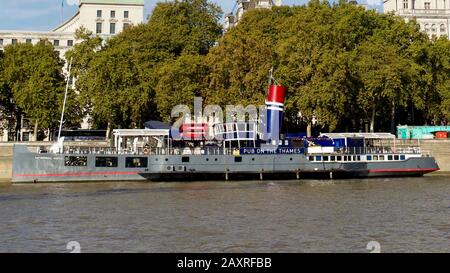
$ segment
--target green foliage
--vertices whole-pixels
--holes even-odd
[[[10,45],[5,47],[2,74],[3,90],[4,97],[15,107],[9,106],[9,110],[17,115],[17,123],[20,119],[21,111],[35,126],[35,131],[38,127],[54,129],[58,124],[59,118],[63,100],[65,81],[62,71],[63,65],[58,53],[54,49],[52,45],[46,41],[42,41],[35,45],[27,44]],[[72,113],[70,121],[79,121],[80,117],[75,109],[70,107],[67,109]],[[70,105],[77,105],[71,101]]]
[[[445,38],[430,40],[419,28],[413,19],[406,23],[402,18],[388,14],[380,14],[342,1],[332,4],[326,1],[312,0],[306,6],[275,7],[271,10],[261,9],[247,12],[237,26],[223,34],[220,23],[221,12],[217,5],[205,0],[178,0],[157,4],[147,23],[131,27],[105,42],[83,28],[77,31],[77,44],[65,57],[73,62],[72,74],[76,77],[76,91],[69,92],[69,119],[74,120],[87,113],[98,126],[129,128],[140,127],[149,119],[162,119],[169,121],[172,107],[179,104],[192,105],[195,96],[202,96],[208,104],[218,104],[224,106],[228,104],[263,104],[267,89],[268,71],[273,68],[275,79],[289,88],[286,104],[287,120],[297,131],[316,120],[319,130],[363,130],[366,123],[376,131],[394,130],[397,123],[420,124],[427,123],[444,124],[450,121],[450,41]],[[60,64],[50,46],[19,45],[8,50],[0,63],[4,68],[0,76],[0,92],[1,112],[13,117],[22,109],[31,117],[48,126],[53,126],[56,115],[48,110],[50,105],[59,105],[63,88]],[[46,55],[38,65],[34,60],[38,56]]]
[[[222,29],[219,23],[221,12],[217,5],[209,3],[205,0],[184,0],[157,4],[148,23],[132,27],[127,29],[101,46],[100,41],[81,30],[85,41],[76,46],[67,56],[76,59],[77,79],[77,87],[94,122],[98,124],[108,123],[110,127],[142,127],[144,122],[152,118],[160,118],[169,119],[171,108],[177,104],[193,101],[193,97],[186,99],[193,94],[200,94],[203,78],[206,74],[202,58],[219,37]]]

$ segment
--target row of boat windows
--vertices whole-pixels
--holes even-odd
[[[125,168],[148,168],[148,157],[127,157],[125,161]],[[65,166],[82,167],[86,167],[88,163],[87,157],[81,156],[66,156],[65,159]],[[95,161],[95,167],[108,167],[113,168],[118,167],[118,157],[97,157]]]
[[[342,162],[340,161],[349,162],[355,162],[362,161],[360,156],[319,156],[309,156],[309,161],[320,162]],[[127,157],[125,160],[125,168],[148,168],[148,157]],[[65,156],[65,166],[86,167],[88,163],[87,157],[83,156]],[[96,167],[107,167],[114,168],[118,167],[118,157],[96,157],[95,164]],[[386,160],[391,161],[406,160],[405,155],[365,155],[367,161],[384,161]],[[190,157],[182,157],[182,162],[186,163],[190,162]],[[234,160],[237,164],[238,163],[242,162],[242,157],[235,157]],[[214,161],[216,162],[219,160],[215,157]],[[208,157],[205,161],[211,161]],[[252,161],[255,161],[255,158],[252,158]],[[293,161],[293,158],[290,158],[290,161]],[[168,161],[167,157],[164,161]],[[157,162],[160,159],[156,159]]]
[[[125,161],[125,168],[148,168],[148,157],[127,157]],[[65,156],[65,166],[81,167],[85,167],[88,165],[88,161],[87,157],[83,156]],[[113,168],[118,167],[118,157],[96,157],[95,163],[95,167],[108,167]],[[182,163],[190,163],[190,157],[182,157]],[[234,157],[234,161],[237,163],[241,163],[244,159],[241,157]],[[208,162],[212,161],[212,159],[208,158],[205,160]],[[214,158],[214,162],[218,162],[218,158]],[[154,161],[159,161],[158,157]],[[164,159],[167,163],[168,158]],[[255,158],[252,158],[252,161],[255,161]],[[293,158],[290,158],[290,161],[293,161]]]
[[[148,168],[148,157],[127,157],[125,161],[125,168]],[[83,156],[66,156],[65,159],[65,166],[82,167],[86,167],[88,163],[87,157]],[[95,163],[95,167],[108,167],[113,168],[118,167],[118,157],[96,157]],[[190,162],[190,157],[182,157],[182,162],[186,163]],[[235,162],[242,162],[242,157],[235,157]],[[212,159],[208,158],[205,160],[208,162]],[[217,162],[219,158],[215,158],[214,161]],[[157,157],[154,161],[160,161]],[[168,157],[164,160],[168,162]],[[255,161],[254,157],[252,160]]]
[[[327,162],[331,161],[332,162],[336,161],[340,162],[342,161],[347,162],[358,161],[362,161],[362,157],[360,156],[323,156],[317,155],[319,156],[309,156],[309,161],[322,162]],[[366,156],[365,157],[366,161],[391,161],[406,160],[406,156],[404,155],[368,155]]]

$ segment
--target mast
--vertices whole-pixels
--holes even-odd
[[[64,100],[63,105],[60,122],[58,136],[58,141],[60,140],[61,136],[62,127],[64,118],[64,114],[66,105],[68,92],[69,86],[70,78],[72,63],[73,58],[71,58],[69,63],[68,74],[66,82],[66,86]]]

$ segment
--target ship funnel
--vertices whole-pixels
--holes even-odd
[[[287,91],[287,87],[281,85],[271,84],[269,88],[268,96],[266,100],[267,118],[267,132],[272,144],[278,145],[280,138],[280,133],[284,110],[284,104]]]

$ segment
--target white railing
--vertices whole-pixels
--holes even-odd
[[[396,12],[400,15],[410,15],[408,14],[415,15],[450,15],[450,9],[401,9]]]

